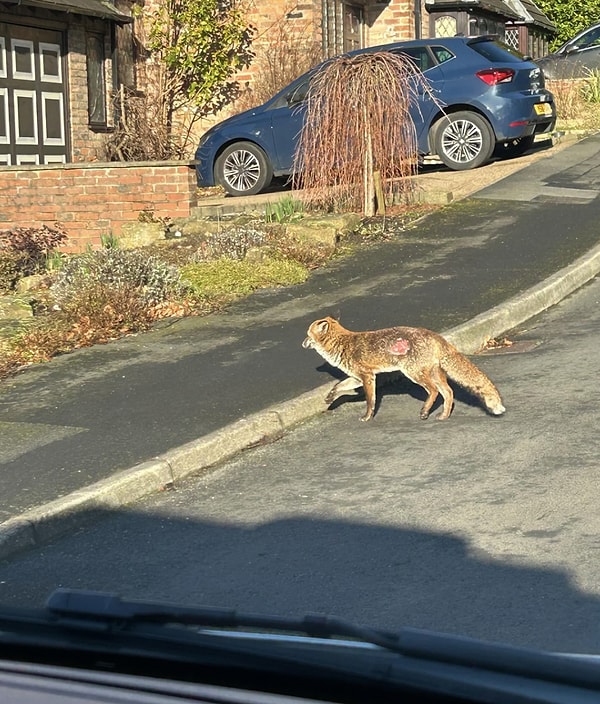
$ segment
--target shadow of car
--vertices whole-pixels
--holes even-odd
[[[588,76],[591,71],[596,71],[600,69],[600,22],[580,32],[561,46],[556,52],[535,60],[536,64],[541,67],[546,79],[551,80],[582,78]]]
[[[553,95],[544,87],[544,77],[538,66],[500,43],[495,36],[421,39],[358,50],[350,55],[387,51],[408,56],[429,83],[434,97],[423,91],[411,107],[411,117],[415,125],[420,156],[435,155],[450,169],[463,170],[475,168],[488,162],[493,156],[504,158],[520,155],[532,146],[536,134],[552,131],[557,115]],[[297,140],[303,125],[306,99],[312,78],[326,64],[321,64],[297,79],[264,104],[231,117],[208,130],[201,138],[195,155],[199,187],[221,186],[232,196],[254,195],[268,188],[274,176],[285,176],[293,173]]]

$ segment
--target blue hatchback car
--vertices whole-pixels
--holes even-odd
[[[416,128],[420,156],[435,155],[450,169],[459,170],[475,168],[489,161],[493,155],[508,157],[519,155],[532,146],[535,134],[552,131],[556,118],[553,95],[545,89],[543,73],[536,64],[511,51],[492,36],[421,39],[362,49],[354,53],[388,51],[408,55],[428,80],[437,100],[422,94],[411,112]],[[196,153],[198,182],[201,187],[222,185],[228,194],[238,196],[256,194],[267,188],[273,177],[290,175],[293,170],[295,148],[304,118],[303,104],[317,67],[291,83],[263,105],[231,117],[209,129],[201,138]]]

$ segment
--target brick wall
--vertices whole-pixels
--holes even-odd
[[[121,163],[70,164],[63,166],[24,167],[0,170],[0,230],[21,226],[52,225],[57,222],[63,223],[69,237],[68,246],[63,249],[71,252],[82,251],[88,246],[100,247],[102,235],[119,237],[124,223],[138,221],[141,211],[149,211],[157,218],[189,217],[191,208],[196,205],[196,178],[194,169],[185,162],[129,162]]]

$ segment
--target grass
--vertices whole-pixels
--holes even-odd
[[[225,303],[247,295],[258,289],[294,285],[304,282],[308,277],[309,273],[306,266],[291,260],[271,258],[267,256],[261,261],[225,259],[189,264],[181,269],[182,280],[190,286],[192,296],[201,301],[217,301]]]

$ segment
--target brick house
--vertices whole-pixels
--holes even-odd
[[[249,17],[257,32],[254,44],[257,56],[255,63],[240,79],[252,83],[263,68],[265,56],[276,49],[277,41],[282,37],[290,43],[290,49],[296,49],[294,39],[310,56],[305,63],[310,63],[316,52],[320,59],[355,49],[408,39],[439,36],[497,34],[512,47],[536,59],[548,52],[548,44],[557,28],[531,0],[318,0],[301,0],[297,3],[287,0],[254,0]],[[281,52],[280,63],[285,62],[287,55]]]
[[[69,234],[72,249],[99,245],[105,236],[121,237],[125,228],[146,212],[158,221],[190,215],[196,196],[194,171],[187,162],[137,162],[105,163],[106,139],[114,130],[116,111],[112,101],[123,87],[143,91],[143,70],[136,76],[134,20],[130,9],[135,0],[0,0],[0,229],[63,222]],[[418,37],[497,33],[523,52],[537,56],[544,53],[554,27],[530,0],[298,0],[250,0],[248,20],[257,30],[253,45],[257,55],[250,69],[237,77],[251,89],[247,99],[256,102],[260,81],[267,98],[318,60],[353,49]]]
[[[105,0],[21,0],[17,3],[5,0],[0,3],[0,166],[52,164],[99,159],[106,133],[111,128],[112,114],[110,103],[111,90],[122,81],[124,68],[118,68],[119,37],[125,37],[131,18],[129,11],[122,11]]]
[[[135,86],[134,49],[130,0],[0,0],[0,167],[92,161],[102,159],[104,142],[115,121],[110,97],[123,85],[144,90],[142,85]],[[277,56],[282,81],[291,79],[280,66],[295,52],[297,61],[286,70],[296,74],[319,60],[351,49],[418,37],[494,33],[500,34],[509,44],[535,57],[544,54],[554,26],[531,0],[317,0],[251,0],[248,19],[257,29],[254,43],[257,56],[254,65],[238,79],[251,85],[265,70],[265,60],[279,52]]]
[[[0,0],[0,229],[51,225],[61,221],[69,236],[68,250],[75,251],[100,246],[103,236],[122,237],[126,227],[138,221],[141,215],[159,222],[166,218],[187,217],[195,204],[196,182],[193,170],[187,162],[154,162],[104,163],[105,141],[114,126],[115,113],[111,100],[121,85],[132,86],[134,81],[132,19],[127,0],[56,0]]]

